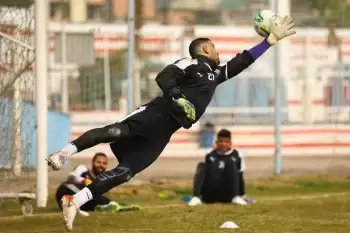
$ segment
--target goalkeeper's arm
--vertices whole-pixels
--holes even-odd
[[[286,16],[282,18],[280,22],[278,22],[273,19],[271,19],[270,24],[270,29],[269,27],[270,32],[269,36],[260,43],[249,50],[249,52],[253,58],[255,60],[256,60],[263,54],[267,51],[269,47],[274,45],[279,41],[286,37],[290,36],[296,33],[295,28],[295,24],[293,20],[290,16]]]
[[[195,65],[196,65],[196,61],[192,59],[186,58],[184,58],[179,60],[174,63],[167,66],[158,74],[156,78],[156,82],[163,92],[164,95],[173,98],[178,98],[183,97],[183,95],[179,87],[178,82],[180,80],[185,77],[186,71],[186,70]]]
[[[172,93],[171,91],[176,90],[174,89],[179,89],[177,82],[177,81],[180,77],[184,75],[184,71],[172,64],[167,66],[157,75],[156,79],[155,79],[158,85],[161,89],[162,90],[164,95],[169,97],[173,97],[170,95],[178,94],[176,95],[181,95],[181,93]],[[181,96],[176,96],[179,97]]]
[[[164,95],[171,98],[174,102],[174,107],[176,111],[183,113],[190,122],[194,122],[196,118],[195,106],[191,102],[187,100],[181,89],[178,85],[177,82],[181,77],[185,76],[185,69],[193,64],[189,59],[182,59],[177,62],[166,67],[157,75],[156,80],[157,84],[162,90]]]
[[[225,65],[220,67],[220,75],[217,80],[218,83],[221,83],[237,75],[244,70],[251,64],[265,53],[270,47],[274,45],[279,41],[286,37],[287,37],[296,33],[295,29],[295,24],[293,20],[290,16],[284,16],[279,23],[271,20],[270,27],[270,33],[268,37],[258,44],[248,50],[244,50],[241,54],[238,54],[233,58]]]

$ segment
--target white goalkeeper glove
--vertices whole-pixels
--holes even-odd
[[[280,40],[291,35],[296,34],[295,27],[295,23],[292,18],[293,17],[287,16],[286,16],[279,20],[276,20],[276,18],[271,19],[270,22],[270,27],[269,29],[270,33],[268,37],[267,36],[267,41],[271,46],[274,45]]]

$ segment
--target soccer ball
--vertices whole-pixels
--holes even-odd
[[[270,20],[272,19],[277,23],[280,18],[276,13],[270,10],[260,10],[256,15],[254,19],[254,28],[257,33],[261,36],[265,38],[270,34],[269,30],[270,26]]]

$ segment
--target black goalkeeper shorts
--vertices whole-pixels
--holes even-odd
[[[157,159],[168,143],[173,133],[179,129],[180,127],[179,123],[164,110],[157,106],[142,106],[131,113],[119,121],[118,123],[127,123],[130,129],[129,136],[121,138],[117,141],[110,144],[110,148],[118,159],[119,163],[129,167],[135,175],[146,168],[150,165]]]

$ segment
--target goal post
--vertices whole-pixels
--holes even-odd
[[[47,105],[48,107],[47,98],[47,63],[48,39],[47,27],[48,5],[48,0],[35,0],[35,46],[36,48],[35,53],[36,61],[35,66],[36,84],[36,93],[37,125],[37,174],[36,178],[37,188],[36,192],[37,194],[37,207],[46,207],[48,196],[48,167],[45,160],[48,152],[47,143]]]
[[[0,122],[0,193],[13,192],[18,193],[30,190],[35,188],[37,207],[46,207],[48,195],[48,169],[45,159],[48,153],[47,144],[47,63],[48,43],[47,24],[48,4],[47,0],[1,0],[0,5]],[[11,185],[7,184],[11,179]]]

